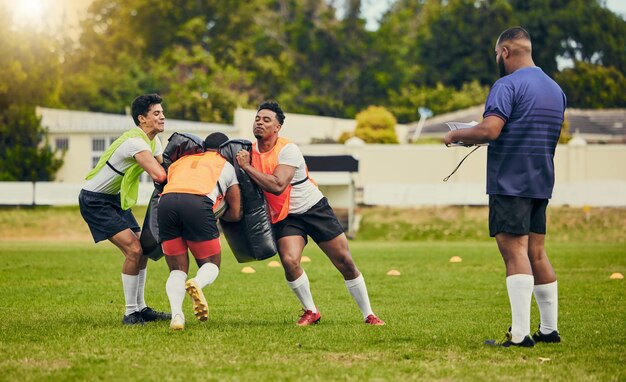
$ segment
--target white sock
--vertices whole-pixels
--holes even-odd
[[[558,313],[558,292],[557,281],[552,282],[552,283],[534,286],[534,294],[540,313],[540,331],[544,334],[549,334],[553,331],[557,331]]]
[[[310,284],[307,276],[305,272],[303,271],[302,275],[297,279],[293,281],[287,281],[288,286],[292,289],[295,294],[305,309],[313,312],[317,312],[317,308],[315,306],[310,289]]]
[[[511,333],[513,342],[518,343],[522,341],[524,337],[530,334],[530,308],[533,291],[534,279],[533,275],[521,274],[516,274],[507,277],[506,282],[511,308],[512,318]]]
[[[195,278],[194,279],[198,284],[202,288],[213,283],[219,274],[219,267],[212,263],[205,263],[199,268]]]
[[[184,318],[182,307],[186,292],[185,287],[185,283],[187,279],[187,275],[185,272],[178,270],[174,270],[170,272],[170,275],[166,283],[166,292],[170,303],[172,318],[177,314],[179,314]]]
[[[138,279],[138,275],[128,275],[122,273],[122,279],[123,287],[125,298],[125,315],[127,316],[137,311],[137,299]]]
[[[137,307],[138,311],[142,311],[143,309],[147,307],[147,306],[144,299],[144,293],[146,280],[146,276],[147,268],[146,268],[139,270],[138,278],[137,301]]]
[[[344,280],[347,288],[350,293],[360,309],[364,319],[366,319],[369,315],[373,314],[371,307],[367,290],[365,282],[361,273],[358,277],[352,280]]]

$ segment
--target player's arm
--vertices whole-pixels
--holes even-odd
[[[137,162],[155,182],[163,183],[167,178],[166,172],[160,164],[155,158],[149,150],[145,150],[135,154],[134,158]]]
[[[503,119],[495,115],[489,115],[480,123],[470,128],[455,130],[448,132],[444,137],[444,143],[448,145],[455,142],[462,142],[466,144],[480,144],[492,141],[498,138],[504,126],[505,122]]]
[[[274,170],[273,174],[265,174],[251,166],[249,152],[242,150],[237,153],[237,160],[239,165],[250,177],[254,182],[258,184],[260,188],[267,192],[277,195],[281,194],[290,184],[295,174],[296,168],[285,164],[279,164]]]
[[[155,158],[159,164],[162,164],[163,162],[163,158],[162,153],[161,155],[155,156]]]
[[[225,195],[225,199],[228,206],[227,210],[225,212],[221,218],[222,219],[229,222],[235,222],[240,220],[242,216],[241,201],[241,194],[239,185],[235,184],[228,188]]]

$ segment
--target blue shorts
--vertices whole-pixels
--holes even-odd
[[[119,194],[113,195],[81,190],[79,196],[79,204],[81,215],[88,225],[93,238],[96,243],[108,239],[114,235],[126,229],[130,229],[135,232],[140,232],[140,228],[130,209],[122,211]]]

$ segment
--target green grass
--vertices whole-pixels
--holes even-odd
[[[559,277],[560,329],[564,342],[556,345],[541,344],[531,349],[495,349],[482,346],[483,339],[500,337],[509,326],[510,316],[502,263],[494,242],[351,242],[352,252],[366,279],[374,309],[388,324],[383,327],[369,327],[361,322],[360,313],[347,292],[340,275],[314,244],[304,251],[313,261],[304,264],[323,321],[317,326],[302,328],[294,326],[300,304],[285,284],[281,268],[267,268],[267,262],[250,263],[258,273],[245,275],[225,246],[221,273],[215,284],[205,289],[210,308],[209,321],[201,323],[194,319],[189,299],[184,303],[188,322],[185,332],[170,333],[167,321],[139,327],[123,327],[120,323],[124,306],[120,277],[122,257],[111,244],[0,241],[0,381],[119,380],[257,381],[302,380],[318,381],[493,380],[516,381],[617,381],[626,379],[625,281],[608,279],[612,272],[626,273],[626,247],[621,243],[550,243],[548,250]],[[169,307],[164,287],[168,272],[164,260],[149,263],[147,302],[157,309]],[[398,278],[385,275],[392,268],[403,273]],[[462,263],[447,262],[454,254],[463,257]],[[538,322],[538,312],[533,304],[532,318],[533,326]]]

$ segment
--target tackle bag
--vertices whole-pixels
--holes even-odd
[[[239,166],[236,157],[237,152],[243,149],[251,152],[252,144],[249,140],[235,139],[223,143],[219,148],[219,153],[234,166],[241,191],[242,207],[242,219],[237,222],[228,222],[220,219],[220,224],[225,237],[236,259],[240,263],[262,260],[272,257],[277,253],[277,249],[264,196],[261,190]]]
[[[152,194],[150,199],[144,220],[142,230],[140,237],[140,242],[144,255],[155,261],[164,256],[160,243],[158,229],[157,212],[160,193],[163,191],[164,184],[155,183],[155,189]],[[162,165],[167,172],[173,162],[186,155],[198,154],[204,152],[204,143],[202,139],[192,134],[183,134],[175,132],[168,140],[168,143],[163,152],[163,161]]]

